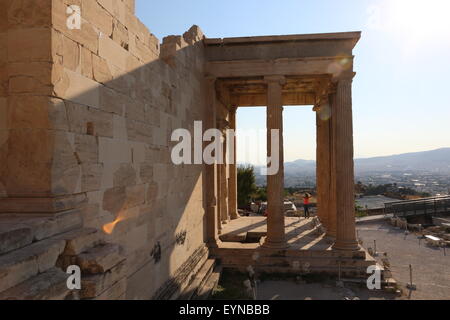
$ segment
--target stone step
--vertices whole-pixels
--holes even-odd
[[[22,243],[17,243],[14,245],[4,243],[3,253],[14,250],[27,245],[32,242],[35,242],[50,238],[56,235],[65,233],[82,227],[82,217],[80,209],[75,209],[69,211],[58,213],[51,215],[44,215],[38,216],[34,215],[14,214],[4,214],[0,215],[0,234],[9,230],[14,233],[12,230],[22,230],[27,229],[26,234],[27,234],[25,242],[25,238]],[[14,237],[11,233],[8,235]],[[27,240],[31,237],[31,241]],[[1,249],[0,250],[0,254],[2,254]]]
[[[225,256],[240,257],[290,257],[292,258],[297,257],[301,258],[314,257],[320,258],[325,257],[339,259],[343,259],[347,258],[364,260],[369,256],[365,250],[351,251],[321,250],[294,250],[296,249],[281,250],[264,248],[264,249],[259,248],[259,245],[255,244],[255,247],[251,247],[246,244],[240,244],[236,247],[232,247],[232,244],[228,243],[221,243],[224,245],[219,248],[212,248],[211,252],[214,256],[219,257]]]
[[[71,290],[68,289],[67,284],[68,274],[56,268],[52,268],[21,283],[14,287],[7,290],[0,294],[0,300],[64,300],[71,294]]]
[[[327,274],[337,276],[338,274],[338,269],[335,267],[324,267],[322,266],[310,267],[308,274],[301,270],[291,268],[293,267],[269,266],[262,267],[257,267],[253,269],[259,274],[267,273],[268,274],[285,274],[294,275],[315,274]],[[351,278],[362,278],[367,279],[366,267],[359,267],[349,267],[341,268],[341,276]],[[222,267],[236,270],[244,273],[248,273],[247,268],[241,265],[224,265]]]
[[[328,266],[337,267],[340,265],[342,267],[358,265],[364,266],[368,266],[376,264],[376,262],[370,259],[359,259],[343,258],[337,259],[333,257],[259,257],[256,261],[251,257],[220,256],[220,261],[222,265],[241,265],[246,267],[251,265],[257,267],[274,266],[287,267],[291,266],[293,267],[297,266],[301,267],[306,264],[312,267],[317,266]]]
[[[96,229],[92,228],[84,228],[82,229],[74,230],[55,237],[55,239],[61,239],[66,241],[66,246],[64,251],[64,255],[71,256],[75,256],[104,243],[103,236],[101,232]]]
[[[113,286],[109,288],[99,296],[91,300],[125,300],[126,296],[127,280],[128,279],[124,278],[123,279],[116,282]]]
[[[76,257],[76,264],[81,268],[84,273],[91,274],[99,274],[104,273],[116,266],[125,260],[125,257],[120,253],[120,249],[119,245],[113,244],[103,244],[95,247],[81,254]]]
[[[179,300],[191,300],[198,290],[203,286],[205,282],[209,277],[213,270],[215,265],[215,260],[213,259],[208,259],[204,264],[200,270],[195,276],[193,280],[189,285],[182,293],[179,298]]]
[[[194,300],[207,300],[211,295],[213,291],[217,286],[220,280],[220,278],[222,271],[222,266],[216,266],[213,271],[205,282],[203,286],[199,288],[194,298]]]
[[[47,239],[27,246],[0,256],[0,292],[7,290],[36,275],[44,272],[55,266],[58,257],[64,250],[66,241],[62,240]]]
[[[33,235],[32,228],[26,225],[22,224],[4,224],[0,222],[0,255],[4,254],[9,252],[26,246],[32,243],[33,239]]]
[[[101,296],[106,291],[124,278],[126,278],[126,266],[125,262],[121,262],[110,270],[102,274],[82,276],[82,288],[79,296],[83,299],[92,299]]]

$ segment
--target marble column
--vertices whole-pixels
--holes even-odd
[[[330,111],[329,130],[329,153],[328,157],[329,161],[329,184],[328,191],[329,189],[328,199],[329,201],[327,207],[328,211],[327,220],[328,225],[327,228],[327,235],[335,240],[336,237],[337,211],[337,200],[336,195],[337,190],[336,181],[336,168],[337,164],[335,154],[336,156],[335,148],[336,144],[335,135],[335,130],[337,126],[337,119],[335,115],[336,111],[336,94],[334,93],[329,96]]]
[[[331,190],[330,186],[331,178],[331,149],[330,151],[331,143],[330,139],[331,119],[331,110],[328,101],[326,101],[320,105],[315,107],[316,115],[316,128],[317,132],[316,155],[317,162],[316,173],[317,199],[317,209],[318,217],[325,228],[329,233],[329,212],[330,194]]]
[[[279,163],[279,171],[274,175],[267,175],[267,182],[268,210],[267,225],[267,235],[264,247],[284,249],[288,247],[285,232],[284,197],[284,166],[283,143],[283,112],[282,87],[285,82],[285,78],[278,76],[269,76],[264,78],[268,86],[267,104],[267,133],[268,141],[267,145],[268,153],[268,157],[272,156],[278,153]],[[279,129],[279,146],[271,146],[271,129]]]
[[[204,189],[205,199],[206,221],[207,229],[206,231],[207,243],[209,247],[217,247],[218,238],[220,223],[218,216],[217,196],[218,192],[217,174],[217,164],[213,164],[209,165],[205,165],[205,171],[204,169],[205,178]],[[216,128],[216,90],[215,86],[216,80],[215,78],[209,78],[206,80],[207,90],[207,94],[206,101],[207,99],[205,114],[205,124],[204,129],[205,131],[209,129]],[[209,143],[204,142],[204,147]]]
[[[338,80],[335,98],[335,102],[333,115],[335,118],[333,131],[335,144],[333,150],[335,157],[336,201],[337,210],[336,237],[336,241],[333,248],[337,250],[357,250],[359,247],[356,237],[355,210],[354,185],[354,163],[352,109],[352,78]]]
[[[239,218],[237,200],[237,158],[236,153],[237,149],[236,140],[236,135],[235,135],[237,127],[236,120],[236,114],[237,108],[233,106],[231,111],[230,109],[229,119],[230,129],[234,131],[234,134],[229,139],[233,139],[230,152],[233,154],[228,158],[232,161],[229,164],[229,188],[228,186],[229,194],[229,207],[230,219],[234,220]]]
[[[222,163],[219,164],[220,174],[219,179],[220,177],[220,212],[221,220],[223,224],[227,224],[229,222],[228,201],[228,188],[227,169],[227,165],[225,160],[227,156],[227,152],[226,147],[227,142],[225,132],[226,128],[221,128],[224,130],[222,134],[223,134],[223,141],[222,145],[223,155]]]

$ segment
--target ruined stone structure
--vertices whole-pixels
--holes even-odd
[[[223,39],[207,39],[196,25],[182,36],[165,37],[162,44],[134,15],[134,0],[1,0],[0,8],[0,299],[161,299],[178,297],[203,281],[199,276],[210,274],[216,258],[225,262],[230,250],[217,239],[223,224],[238,218],[236,196],[236,165],[174,165],[171,161],[171,132],[182,127],[193,131],[194,121],[203,121],[204,128],[236,128],[236,108],[248,106],[268,106],[268,128],[282,129],[282,105],[314,105],[317,112],[319,216],[329,235],[336,238],[334,247],[317,254],[348,260],[348,270],[358,273],[371,261],[356,242],[353,201],[353,161],[351,85],[354,74],[352,50],[360,37],[360,33],[347,33]],[[283,170],[268,179],[270,212],[266,242],[256,249],[271,256],[277,253],[289,268],[289,249],[286,240],[282,207]],[[81,266],[82,274],[82,291],[70,291],[66,285],[66,268],[71,265]],[[81,30],[67,28],[67,5],[81,6]],[[324,270],[335,271],[338,264],[327,260]]]

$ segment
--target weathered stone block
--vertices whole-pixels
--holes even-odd
[[[61,131],[55,131],[54,136],[54,148],[53,153],[54,153],[51,170],[52,186],[52,194],[57,195],[62,195],[80,193],[79,186],[79,181],[81,177],[81,170],[79,162],[75,153],[73,143],[72,145],[73,134]]]
[[[127,25],[126,22],[126,17],[127,7],[124,2],[120,1],[112,0],[98,0],[98,3],[108,12],[115,18],[119,20],[122,24]]]
[[[136,185],[138,186],[134,186],[128,187],[126,189],[126,193],[127,197],[126,204],[126,208],[132,208],[141,205],[145,203],[146,195],[145,196],[146,189],[146,185]]]
[[[98,53],[98,44],[99,34],[94,28],[92,24],[87,21],[83,19],[81,28],[79,31],[78,29],[70,30],[67,26],[66,22],[68,17],[66,13],[67,5],[64,0],[52,0],[52,17],[53,27],[58,31],[65,35],[71,39],[87,48],[94,53]]]
[[[114,115],[113,118],[113,133],[114,139],[128,140],[126,125],[126,119],[127,118],[116,115]]]
[[[149,162],[144,162],[140,164],[140,177],[142,182],[144,183],[148,183],[152,181],[153,179],[153,164]]]
[[[9,92],[12,93],[22,94],[29,93],[45,95],[50,95],[53,89],[51,80],[52,78],[52,64],[49,62],[17,62],[8,64],[9,88]]]
[[[158,52],[154,50],[153,50],[136,36],[132,35],[130,39],[130,43],[129,48],[130,52],[135,56],[142,62],[140,63],[148,63],[153,61],[159,58]]]
[[[77,258],[77,264],[81,267],[82,271],[88,274],[95,274],[104,273],[116,266],[126,259],[120,254],[119,250],[119,246],[114,244],[107,244],[98,246],[84,253],[80,254]]]
[[[128,142],[124,140],[117,140],[106,138],[99,137],[99,163],[131,163],[131,148]]]
[[[75,137],[75,151],[77,154],[79,160],[83,163],[98,163],[98,151],[99,153],[98,141],[95,136],[85,135],[81,135],[77,134]]]
[[[91,79],[93,79],[93,63],[92,52],[89,50],[83,47],[81,47],[81,55],[80,59],[81,69],[81,74],[85,77]]]
[[[25,281],[18,285],[0,294],[0,300],[64,300],[69,295],[70,291],[67,286],[68,275],[64,272],[57,268],[53,268],[45,272],[30,279]]]
[[[112,80],[113,78],[111,71],[106,60],[96,55],[93,55],[93,70],[94,80],[101,83],[107,83],[107,82]]]
[[[82,278],[82,289],[80,295],[83,299],[90,298],[95,298],[102,295],[106,291],[115,285],[119,281],[126,277],[126,265],[124,261],[105,273],[96,275],[89,275]]]
[[[100,109],[117,114],[122,116],[127,105],[131,103],[131,99],[126,96],[107,87],[103,86],[100,89]]]
[[[67,112],[68,117],[70,126],[70,131],[81,134],[88,134],[88,124],[91,124],[95,136],[109,137],[113,137],[113,132],[112,121],[113,117],[112,114],[97,109],[86,107],[86,106],[70,102],[66,102]]]
[[[113,19],[111,15],[105,9],[101,7],[97,1],[87,0],[82,0],[83,13],[83,17],[93,25],[97,27],[101,32],[108,36],[108,37],[112,35],[113,23]]]
[[[68,100],[79,104],[97,108],[99,108],[100,99],[99,96],[99,83],[96,82],[70,70],[66,69],[62,69],[59,76],[54,82],[54,95],[60,98]]]
[[[145,121],[145,106],[142,102],[138,101],[133,101],[126,105],[126,117],[129,119],[142,122]]]
[[[43,0],[31,0],[13,1],[9,0],[3,2],[1,10],[2,9],[7,17],[2,17],[8,24],[10,28],[20,28],[43,27],[51,27],[51,1]]]
[[[125,187],[116,187],[118,188],[114,188],[106,190],[103,197],[103,210],[105,210],[109,212],[114,215],[116,215],[123,210],[125,210],[126,206],[126,191]]]
[[[99,296],[94,299],[96,300],[123,300],[125,299],[126,291],[127,281],[126,277],[115,284],[104,292]]]
[[[115,20],[113,26],[113,32],[112,39],[122,47],[127,50],[129,49],[129,41],[130,43],[128,31],[124,25],[117,20]]]
[[[105,59],[110,63],[121,69],[123,71],[128,71],[128,60],[130,56],[130,53],[113,40],[105,35],[101,35],[99,41],[99,56]]]
[[[136,184],[136,171],[131,164],[122,164],[118,170],[114,173],[114,185],[115,187],[126,186],[131,186]]]
[[[6,186],[9,196],[13,197],[17,195],[48,194],[50,190],[50,173],[49,166],[51,162],[53,144],[52,141],[52,133],[47,130],[41,129],[16,129],[8,131],[8,151],[6,160],[0,168],[2,179],[2,183]],[[33,153],[33,157],[24,157],[24,155],[29,155]]]
[[[92,191],[99,190],[101,186],[102,175],[103,171],[103,164],[94,164],[82,164],[81,167],[82,174],[81,181],[81,188],[82,192],[87,192]]]
[[[17,224],[7,223],[0,221],[0,255],[23,247],[30,244],[33,240],[33,235],[31,227],[21,224]]]
[[[54,266],[59,255],[63,252],[65,245],[65,241],[61,240],[45,240],[31,245],[9,253],[4,255],[0,256],[0,292],[7,290],[28,279],[38,274],[46,271]]]
[[[9,98],[8,115],[8,121],[10,128],[19,129],[29,129],[33,128],[38,129],[49,129],[53,127],[53,125],[49,120],[50,113],[49,106],[50,101],[48,97],[40,96],[12,96]],[[16,143],[20,143],[19,141],[15,141]]]
[[[74,41],[65,36],[62,37],[63,47],[63,66],[68,69],[72,71],[76,72],[79,70],[80,64],[80,47],[77,42]]]
[[[150,144],[153,142],[154,127],[151,126],[139,121],[135,121],[130,119],[127,119],[127,132],[129,139],[129,140],[134,141]]]
[[[97,229],[91,228],[83,228],[59,235],[54,239],[61,239],[66,241],[66,244],[63,255],[75,256],[96,246],[102,244],[103,238],[102,234]]]
[[[47,28],[30,28],[26,29],[15,29],[8,32],[8,52],[15,52],[9,55],[8,54],[9,62],[24,62],[37,61],[48,62],[52,61],[51,50],[51,29]]]

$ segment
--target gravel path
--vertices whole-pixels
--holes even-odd
[[[404,289],[409,281],[409,265],[411,264],[413,268],[413,281],[417,287],[417,291],[404,290],[408,298],[420,300],[450,300],[450,249],[446,250],[446,257],[442,248],[432,248],[426,245],[424,240],[422,240],[420,246],[418,236],[412,233],[408,235],[403,231],[384,223],[375,223],[358,226],[358,232],[364,243],[364,248],[373,247],[376,239],[378,252],[387,252],[391,266],[393,276]]]

